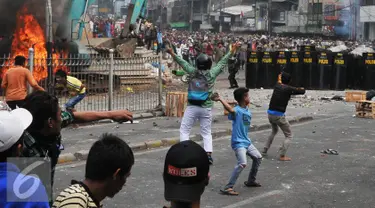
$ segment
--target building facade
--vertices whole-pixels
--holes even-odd
[[[361,3],[360,8],[360,21],[363,25],[363,35],[360,37],[367,40],[375,40],[375,0],[365,0],[360,2]]]

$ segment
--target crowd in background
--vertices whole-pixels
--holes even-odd
[[[116,37],[118,34],[118,32],[115,27],[115,21],[111,19],[105,19],[97,17],[95,17],[92,21],[91,19],[89,23],[90,25],[90,29],[92,33],[94,38],[101,38],[105,37],[109,38]]]

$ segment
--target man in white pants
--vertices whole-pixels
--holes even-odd
[[[227,64],[229,59],[235,52],[237,48],[237,44],[235,44],[229,53],[228,53],[218,62],[216,66],[211,69],[212,61],[206,54],[202,54],[197,57],[196,64],[197,69],[191,65],[182,58],[176,55],[171,48],[166,51],[171,54],[174,59],[182,68],[185,72],[189,74],[192,79],[190,78],[188,98],[189,101],[182,120],[180,128],[180,141],[189,140],[190,131],[197,119],[200,123],[201,133],[204,143],[204,148],[208,156],[211,165],[213,161],[211,154],[213,150],[212,145],[211,125],[212,121],[212,112],[213,102],[210,98],[213,92],[214,85],[217,77],[223,70],[223,69]],[[197,88],[194,95],[194,96],[199,97],[199,96],[203,99],[201,103],[192,102],[190,91],[196,85]],[[206,92],[202,92],[200,84],[206,85]],[[191,83],[195,81],[193,85]]]

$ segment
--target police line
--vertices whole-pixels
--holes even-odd
[[[347,53],[320,52],[314,51],[286,51],[270,52],[255,52],[249,51],[248,56],[246,72],[246,86],[249,88],[272,88],[276,82],[277,76],[282,70],[292,74],[293,79],[292,84],[310,89],[326,90],[330,89],[334,90],[355,89],[361,89],[366,90],[371,89],[375,89],[375,60],[375,54],[371,53],[366,53],[361,57],[356,57]]]

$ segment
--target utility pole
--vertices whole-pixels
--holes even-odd
[[[258,29],[257,27],[258,23],[258,13],[259,15],[257,4],[257,0],[255,0],[255,7],[254,12],[255,10],[254,14],[255,28],[256,32]]]
[[[163,17],[162,19],[163,7],[163,0],[160,0],[160,29],[162,29],[163,19],[162,21]]]
[[[48,93],[52,95],[54,95],[55,90],[54,89],[54,84],[53,65],[53,54],[52,56],[53,48],[53,31],[52,26],[53,22],[52,17],[52,7],[51,0],[47,0],[46,3],[46,43],[47,55],[46,60],[48,72],[47,83],[48,83],[47,88]]]
[[[271,19],[272,15],[272,0],[268,0],[268,33],[270,37],[272,34],[272,17]]]
[[[357,8],[359,7],[359,4],[354,1],[350,1],[350,5],[354,13],[354,23],[352,23],[352,34],[353,32],[352,37],[353,35],[352,39],[356,41],[357,39],[357,26],[358,16],[358,12]]]
[[[194,0],[191,0],[190,16],[190,32],[193,32],[193,14]]]
[[[223,2],[222,1],[224,0],[220,0],[220,7],[219,22],[219,30],[220,34],[222,31],[222,21],[221,17],[222,11],[222,4]]]
[[[211,22],[211,17],[210,19],[211,15],[210,17],[211,11],[211,7],[212,5],[211,0],[208,0],[207,12],[208,14],[207,22],[210,26]]]

